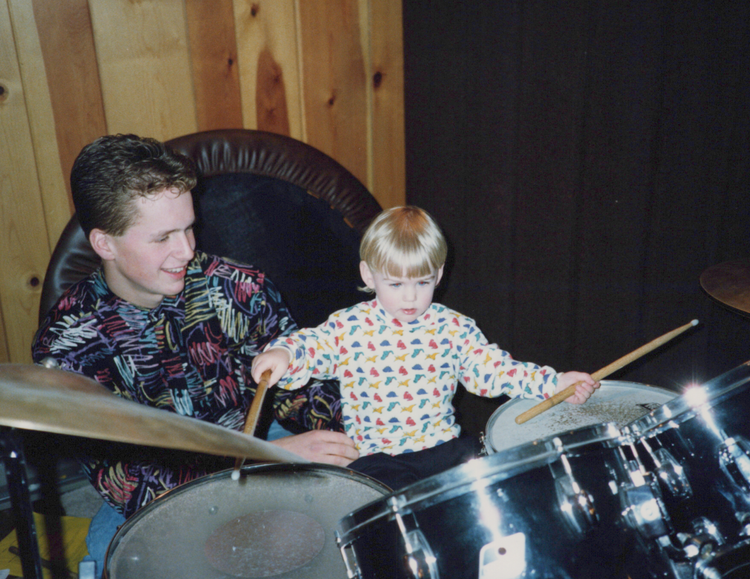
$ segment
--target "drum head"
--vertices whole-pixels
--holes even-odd
[[[387,487],[367,477],[342,468],[322,465],[257,465],[244,468],[239,482],[231,480],[231,470],[204,477],[178,487],[147,505],[122,526],[110,544],[105,563],[106,575],[109,579],[225,579],[235,577],[272,577],[278,579],[346,578],[346,568],[336,545],[333,531],[338,520],[348,513],[391,492]]]
[[[601,386],[585,404],[578,405],[562,403],[520,425],[515,423],[516,417],[539,403],[537,399],[514,399],[503,405],[492,414],[486,429],[487,449],[489,453],[497,452],[536,440],[587,426],[604,423],[613,423],[621,427],[646,414],[675,398],[679,394],[662,388],[629,382],[602,380]]]

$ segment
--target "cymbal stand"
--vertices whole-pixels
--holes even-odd
[[[21,438],[17,430],[13,428],[0,428],[0,456],[4,462],[10,497],[15,528],[17,536],[23,574],[24,579],[43,579],[41,560],[29,491],[25,460],[22,448]]]

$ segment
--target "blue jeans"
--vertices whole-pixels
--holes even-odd
[[[126,521],[125,517],[105,502],[96,514],[92,519],[86,539],[86,542],[89,554],[83,559],[89,561],[94,560],[96,564],[96,577],[101,578],[103,573],[105,556],[108,547],[119,527]]]
[[[83,559],[96,561],[96,575],[98,579],[102,577],[106,552],[119,527],[126,521],[125,517],[105,502],[92,519],[86,539],[89,555]],[[275,419],[269,429],[266,440],[271,441],[293,434],[281,426]]]

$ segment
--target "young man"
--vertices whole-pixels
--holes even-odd
[[[68,289],[42,322],[31,348],[35,362],[52,356],[61,368],[92,378],[118,395],[148,405],[241,431],[256,388],[250,377],[251,360],[273,339],[297,329],[276,288],[259,270],[195,251],[194,218],[191,191],[197,182],[192,162],[159,142],[130,135],[104,136],[83,149],[71,172],[73,198],[80,223],[103,267]],[[83,441],[83,468],[110,508],[107,515],[93,519],[92,531],[105,519],[119,523],[162,493],[182,483],[232,465],[232,461],[189,453]],[[276,417],[285,419],[290,408],[301,427],[340,429],[339,391],[329,383],[314,385],[316,393],[303,399],[274,398]],[[272,442],[312,461],[345,466],[359,456],[352,441],[343,433],[330,430],[313,430]],[[117,525],[105,524],[100,545],[88,551],[101,550],[101,559]]]
[[[366,230],[360,249],[362,279],[375,298],[332,314],[326,322],[316,328],[306,328],[274,340],[266,351],[253,360],[253,375],[257,377],[266,370],[272,371],[269,383],[290,389],[301,388],[312,378],[339,378],[341,386],[342,410],[346,432],[353,438],[362,457],[349,467],[378,479],[394,489],[449,468],[477,455],[479,441],[461,437],[452,402],[458,383],[474,394],[485,397],[507,396],[543,399],[578,382],[575,394],[567,402],[583,404],[599,385],[588,374],[580,372],[557,373],[550,367],[517,361],[484,336],[473,320],[431,300],[442,275],[447,255],[447,241],[431,216],[421,209],[407,206],[390,209],[380,214]]]

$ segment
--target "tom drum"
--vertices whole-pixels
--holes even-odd
[[[666,564],[659,550],[651,549],[649,537],[665,533],[662,527],[648,527],[639,515],[651,512],[658,504],[650,486],[633,477],[620,447],[620,431],[614,424],[589,426],[568,433],[517,446],[465,464],[416,483],[354,511],[341,520],[335,532],[351,578],[368,579],[518,579],[529,576],[539,579],[574,579],[600,577],[612,579],[665,577]]]

